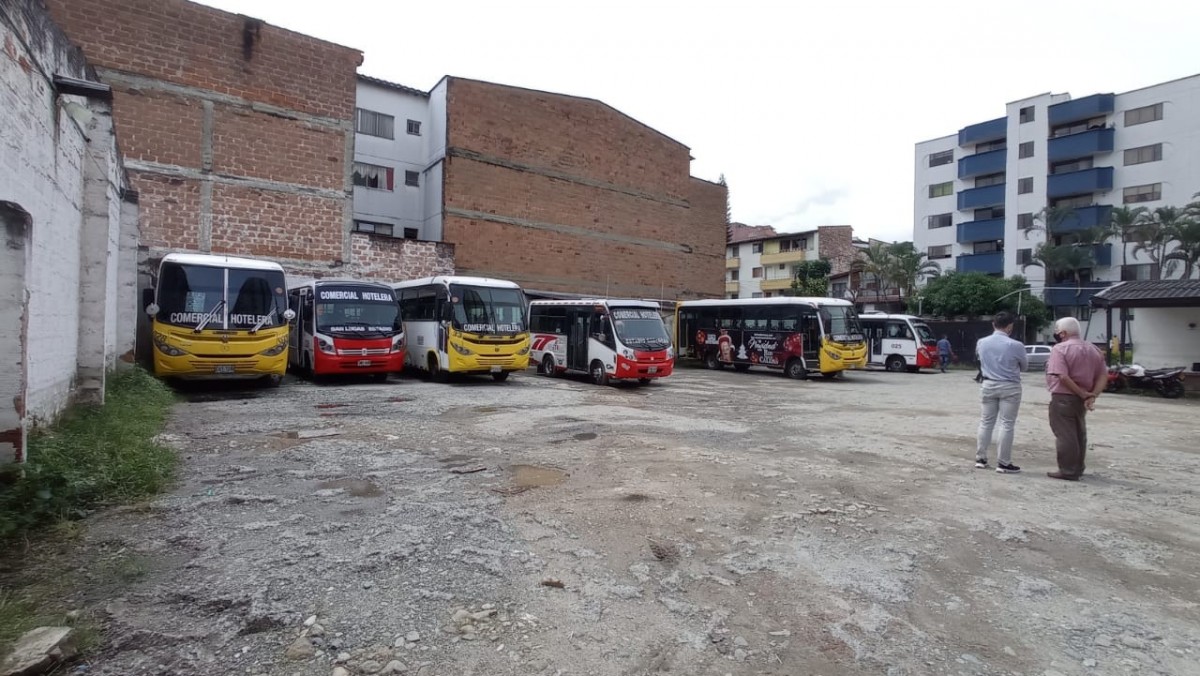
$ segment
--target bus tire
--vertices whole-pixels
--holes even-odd
[[[427,358],[427,365],[431,380],[438,383],[445,383],[448,379],[448,373],[441,368],[436,354],[430,353]]]
[[[499,372],[493,373],[491,375],[495,382],[504,382],[509,378],[510,373],[506,371]]]
[[[546,354],[543,359],[540,365],[540,371],[543,375],[552,376],[556,375],[557,367],[554,357],[550,354]]]
[[[910,373],[919,373],[920,371],[920,367],[916,366],[908,366],[906,370]]]
[[[598,360],[594,360],[589,367],[589,375],[593,383],[597,385],[604,386],[608,384],[609,378],[602,362]]]
[[[705,354],[704,364],[707,369],[714,370],[723,369],[724,363],[720,361],[717,350],[711,350]]]
[[[832,380],[840,376],[843,373],[840,371],[836,371],[834,372],[822,372],[821,374],[824,379],[828,380]]]
[[[270,388],[272,389],[280,387],[283,381],[283,376],[278,374],[273,374],[271,375],[267,375],[260,379],[260,385],[265,388]]]
[[[900,372],[905,370],[906,364],[904,358],[898,355],[891,355],[886,359],[885,366],[886,370],[893,372]]]
[[[793,379],[802,380],[807,379],[808,374],[806,369],[802,360],[798,358],[791,358],[785,366],[785,372],[786,376]]]
[[[381,383],[386,383],[389,379],[390,373],[386,372],[372,374],[374,379],[374,380]]]
[[[750,368],[750,364],[736,363],[734,365],[735,370],[739,372],[747,372]]]
[[[648,385],[652,382],[652,378],[640,378],[638,381],[640,385],[644,385],[642,386]]]

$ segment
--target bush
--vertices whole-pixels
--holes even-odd
[[[26,535],[34,528],[65,519],[79,518],[99,506],[143,499],[163,490],[172,479],[176,461],[173,451],[155,442],[174,401],[174,395],[165,385],[139,367],[111,375],[108,380],[105,406],[73,406],[56,424],[31,434],[28,444],[28,461],[23,467],[24,475],[0,491],[0,540]]]

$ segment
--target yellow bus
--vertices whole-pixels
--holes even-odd
[[[154,373],[162,378],[209,379],[261,379],[270,386],[279,386],[286,371],[288,358],[289,322],[295,315],[288,307],[284,272],[281,266],[272,262],[215,255],[173,253],[164,257],[160,265],[152,298],[147,298],[145,309],[151,320]]]
[[[428,373],[434,380],[444,381],[449,374],[489,374],[498,382],[505,381],[511,372],[525,370],[529,365],[530,343],[525,296],[519,285],[510,281],[475,277],[437,276],[393,284],[401,309],[407,343],[406,365]]]
[[[864,368],[867,362],[867,349],[862,329],[852,304],[842,299],[811,297],[775,297],[771,298],[685,301],[677,305],[675,338],[677,355],[681,358],[700,359],[707,368],[718,369],[728,365],[742,372],[754,366],[782,369],[789,378],[803,379],[816,372],[829,379],[850,368]]]

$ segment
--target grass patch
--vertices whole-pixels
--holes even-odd
[[[162,491],[172,479],[177,458],[172,450],[153,441],[161,430],[175,398],[170,389],[140,367],[110,375],[107,382],[106,403],[103,407],[77,406],[72,408],[52,427],[32,433],[28,442],[28,461],[23,467],[24,475],[0,490],[0,541],[26,537],[34,530],[49,526],[69,532],[73,527],[63,523],[79,519],[99,506],[140,500]]]

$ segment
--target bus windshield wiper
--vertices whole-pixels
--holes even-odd
[[[215,317],[225,306],[225,300],[222,299],[198,322],[194,330],[195,333],[200,333]]]
[[[276,308],[272,306],[272,309],[258,321],[255,325],[249,332],[250,334],[254,334],[265,325],[265,323],[276,313]]]

